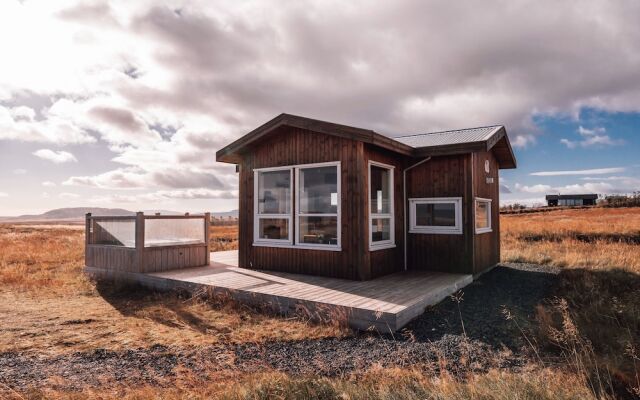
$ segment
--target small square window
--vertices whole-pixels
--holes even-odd
[[[462,198],[457,197],[455,198],[419,198],[409,199],[410,233],[452,234],[462,234]]]

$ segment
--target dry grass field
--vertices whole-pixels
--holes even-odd
[[[410,369],[377,368],[354,375],[336,377],[298,376],[266,371],[242,373],[221,370],[180,372],[162,385],[132,385],[116,380],[105,380],[98,386],[90,384],[71,391],[62,384],[69,377],[51,376],[46,388],[5,388],[0,375],[0,398],[65,398],[140,399],[155,398],[178,399],[214,398],[237,399],[303,398],[386,399],[581,399],[609,397],[613,382],[624,385],[614,389],[630,398],[640,386],[637,364],[640,368],[637,347],[640,342],[640,208],[572,210],[501,217],[503,262],[527,262],[553,265],[561,268],[555,301],[539,305],[533,314],[537,328],[531,340],[533,346],[556,355],[553,362],[538,363],[532,359],[531,366],[518,373],[496,370],[459,378],[443,372],[432,375]],[[31,357],[72,357],[97,351],[129,352],[161,346],[179,354],[226,344],[342,337],[351,334],[343,328],[313,325],[301,320],[269,316],[227,301],[208,301],[183,297],[177,294],[158,294],[135,288],[123,288],[91,282],[81,272],[83,261],[83,231],[77,227],[53,226],[0,225],[0,363],[4,354],[19,354]],[[214,250],[229,250],[237,246],[237,226],[213,226],[210,241]]]
[[[264,340],[313,338],[338,335],[340,331],[333,327],[312,326],[304,322],[265,316],[228,302],[213,305],[198,299],[186,299],[143,291],[132,292],[123,288],[97,285],[88,280],[82,272],[84,260],[84,231],[75,227],[14,225],[0,225],[0,334],[0,351],[34,351],[52,353],[81,351],[93,348],[101,348],[114,350],[158,344],[165,345],[196,346],[221,342],[259,342]],[[236,227],[212,227],[212,241],[219,236],[227,237],[235,231]]]
[[[502,261],[525,262],[554,265],[561,267],[572,267],[587,268],[591,270],[604,270],[616,268],[640,274],[640,208],[592,208],[590,209],[569,209],[550,212],[530,214],[515,214],[501,216],[502,239],[501,243]]]

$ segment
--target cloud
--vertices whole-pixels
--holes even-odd
[[[530,173],[529,175],[534,176],[562,176],[585,175],[596,175],[617,173],[626,171],[624,167],[614,167],[612,168],[601,168],[595,169],[575,170],[553,171],[542,171]]]
[[[214,171],[210,171],[193,169],[185,169],[183,165],[174,167],[170,165],[159,169],[149,170],[133,167],[122,168],[110,171],[94,176],[74,176],[67,179],[62,184],[66,186],[85,186],[106,189],[127,189],[157,187],[174,188],[186,188],[201,187],[223,189],[238,185],[225,182],[218,177]]]
[[[81,196],[75,193],[65,192],[61,193],[57,196],[61,199],[65,199],[68,200],[77,199],[81,197]]]
[[[625,176],[611,176],[607,177],[584,177],[580,178],[581,180],[590,181],[623,181],[632,180],[636,179],[636,178]]]
[[[13,107],[14,108],[5,107],[0,104],[0,140],[15,140],[29,142],[34,142],[64,144],[73,144],[90,143],[95,142],[95,138],[81,128],[62,116],[57,115],[52,109],[43,120],[35,120],[35,110],[25,106]]]
[[[559,141],[570,149],[574,149],[579,146],[585,148],[621,145],[625,143],[624,140],[618,139],[613,139],[608,135],[605,134],[606,130],[604,127],[598,127],[590,130],[579,125],[578,132],[583,138],[582,140],[574,141],[564,138]]]
[[[99,196],[93,197],[91,201],[97,203],[163,203],[168,201],[179,200],[210,199],[234,199],[238,197],[238,191],[233,191],[215,190],[204,188],[192,188],[181,190],[163,190],[149,193],[130,195],[120,195],[120,194],[104,196]]]
[[[522,134],[524,135],[519,135],[514,137],[511,141],[511,145],[515,148],[526,148],[536,143],[536,139],[534,135],[530,134]]]
[[[0,192],[0,197],[8,197],[9,195],[5,192]]]
[[[71,162],[77,162],[76,157],[72,154],[68,152],[64,151],[58,151],[58,152],[48,149],[41,149],[31,153],[34,155],[42,159],[50,161],[56,164]]]
[[[55,187],[56,185],[57,184],[51,181],[44,181],[43,183],[42,181],[42,186],[45,187]]]
[[[516,182],[515,187],[516,191],[520,192],[529,193],[548,193],[553,190],[552,186],[548,185],[538,184],[530,186],[522,185]]]
[[[640,28],[636,21],[640,6],[637,2],[588,3],[571,0],[547,8],[528,0],[515,1],[500,0],[492,6],[405,0],[400,2],[352,3],[337,8],[332,2],[209,2],[194,0],[175,7],[151,2],[3,2],[0,23],[12,35],[0,35],[3,56],[0,78],[0,140],[91,146],[111,153],[114,165],[97,172],[76,172],[65,183],[103,188],[186,189],[234,190],[238,180],[233,168],[215,163],[214,151],[283,111],[372,129],[392,135],[498,124],[505,124],[515,147],[534,146],[539,131],[533,122],[537,116],[576,116],[585,106],[609,112],[640,112],[640,58]],[[566,139],[565,146],[609,146],[618,140],[593,128],[593,135],[584,130]],[[23,93],[31,93],[46,102],[27,99]]]
[[[28,171],[25,169],[21,168],[17,168],[12,171],[14,175],[23,175],[27,174]]]
[[[588,193],[604,194],[631,193],[640,190],[640,179],[634,178],[630,178],[611,180],[604,178],[600,181],[589,181],[586,183],[578,183],[556,186],[539,184],[528,186],[515,183],[515,189],[517,192],[526,193],[553,194],[558,193],[565,194]]]

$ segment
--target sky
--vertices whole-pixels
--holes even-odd
[[[500,124],[505,125],[518,161],[518,169],[501,171],[501,202],[541,203],[546,193],[629,193],[640,188],[640,1],[407,1],[381,2],[359,1],[66,1],[4,0],[0,5],[0,215],[32,214],[60,207],[121,207],[131,210],[224,211],[238,208],[237,177],[234,166],[215,162],[215,151],[279,114],[285,112],[370,129],[390,136]]]

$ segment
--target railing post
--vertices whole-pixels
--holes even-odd
[[[143,212],[136,212],[135,229],[135,240],[136,254],[137,272],[144,272],[144,255],[145,233],[145,218]]]
[[[204,230],[206,249],[206,262],[205,266],[210,264],[210,229],[211,213],[207,212],[203,215],[205,215],[204,220]]]
[[[91,213],[86,213],[85,218],[85,266],[89,266],[89,264],[88,245],[92,243],[91,232]]]

